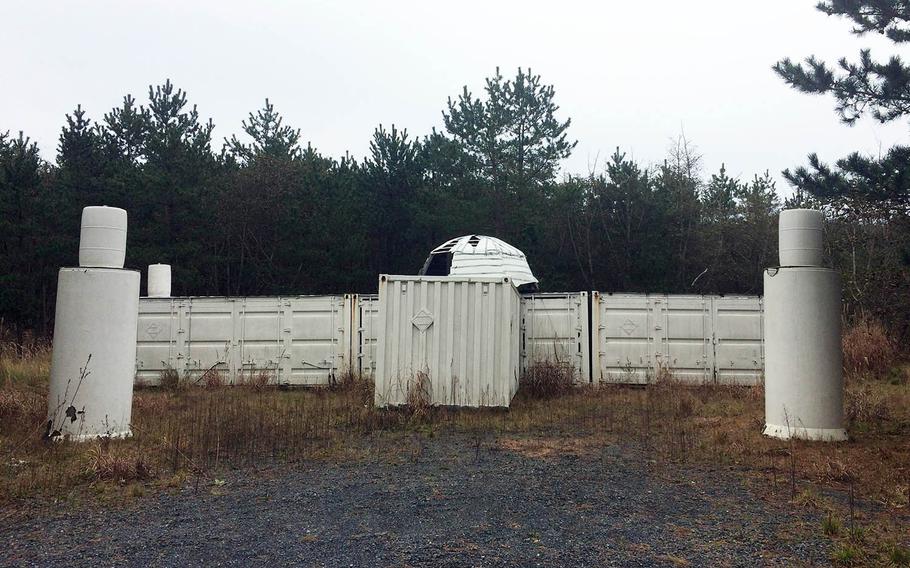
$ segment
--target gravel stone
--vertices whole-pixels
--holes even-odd
[[[819,527],[818,519],[752,494],[737,471],[687,466],[666,466],[656,469],[642,452],[611,446],[581,454],[544,458],[502,449],[490,438],[478,452],[475,440],[455,434],[419,440],[420,451],[344,463],[311,462],[277,466],[256,472],[242,469],[225,475],[223,485],[210,484],[147,496],[111,510],[97,505],[46,507],[13,518],[1,532],[0,566],[262,566],[291,565],[336,567],[349,566],[786,566],[827,564],[831,546],[820,532],[799,527]]]

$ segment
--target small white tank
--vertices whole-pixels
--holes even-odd
[[[79,441],[100,437],[125,437],[130,435],[130,427],[137,338],[140,272],[118,269],[96,268],[62,268],[59,273],[51,372],[48,400],[48,434],[57,439],[65,437]]]
[[[92,206],[83,208],[81,224],[79,255],[79,266],[86,267],[124,268],[127,228],[127,212],[119,208],[103,206]]]
[[[153,264],[148,266],[147,289],[147,293],[148,297],[163,298],[171,297],[171,266],[168,264]]]
[[[764,277],[765,391],[766,435],[783,439],[793,438],[829,441],[847,440],[843,417],[843,389],[841,331],[841,281],[837,271],[818,267],[791,267],[766,270]]]
[[[823,225],[824,219],[822,212],[817,210],[803,209],[792,209],[782,211],[779,218],[779,266],[822,266],[823,261],[824,229]]]

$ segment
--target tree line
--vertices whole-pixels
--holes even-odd
[[[46,335],[51,331],[57,268],[77,265],[80,209],[102,203],[129,211],[127,268],[143,269],[156,261],[173,264],[174,295],[248,295],[374,292],[378,273],[416,273],[430,250],[450,237],[473,233],[497,236],[524,250],[544,291],[591,290],[626,292],[761,294],[763,268],[777,264],[777,217],[782,207],[812,204],[829,213],[829,257],[844,274],[850,310],[869,310],[906,331],[908,250],[907,209],[882,207],[879,202],[832,194],[827,183],[805,169],[785,174],[798,188],[795,197],[783,203],[768,171],[743,180],[730,176],[725,168],[706,174],[693,144],[679,137],[659,164],[640,164],[618,148],[596,171],[580,174],[560,173],[560,165],[573,151],[569,118],[561,115],[554,88],[529,70],[520,69],[508,79],[497,70],[477,96],[466,88],[444,104],[441,129],[419,137],[395,126],[377,126],[365,158],[327,156],[301,139],[301,132],[286,123],[269,99],[242,124],[243,135],[216,142],[212,123],[170,82],[150,87],[143,103],[127,95],[119,106],[97,119],[78,105],[64,120],[54,160],[45,160],[26,135],[0,134],[0,235],[0,309],[6,328]],[[893,297],[903,293],[903,314],[895,314]]]

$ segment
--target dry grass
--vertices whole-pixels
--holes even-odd
[[[185,382],[181,377],[177,370],[169,368],[160,373],[159,382],[160,387],[164,390],[171,391],[176,391],[185,386]]]
[[[845,405],[851,442],[835,444],[778,441],[763,437],[763,388],[678,384],[668,372],[644,387],[604,386],[566,389],[567,375],[548,368],[541,372],[557,384],[528,388],[526,381],[510,410],[438,408],[425,404],[430,395],[417,379],[410,390],[410,408],[377,410],[373,405],[372,383],[358,376],[345,373],[325,389],[290,389],[272,388],[273,376],[257,372],[233,387],[218,385],[224,382],[176,379],[159,389],[138,389],[133,400],[133,439],[82,444],[41,442],[40,433],[46,410],[47,351],[16,359],[0,359],[0,420],[11,427],[0,430],[0,503],[43,497],[75,496],[91,488],[129,497],[141,494],[144,489],[209,478],[225,468],[255,467],[276,461],[357,459],[382,452],[401,455],[413,450],[415,437],[432,436],[444,431],[466,432],[478,438],[490,438],[498,447],[544,460],[564,453],[583,454],[609,443],[639,447],[657,473],[671,475],[676,464],[731,466],[749,475],[771,498],[792,501],[793,506],[819,507],[832,519],[826,530],[844,551],[867,563],[902,555],[908,540],[906,529],[888,528],[890,520],[910,509],[910,388],[903,369],[886,374],[884,379],[848,380]],[[882,513],[849,513],[845,504],[849,493],[880,506]],[[867,526],[864,540],[857,542],[849,526]],[[818,496],[832,492],[846,496],[836,503]]]
[[[519,387],[524,396],[534,399],[547,399],[567,395],[574,387],[577,373],[573,367],[558,362],[542,361],[533,364],[520,376]]]
[[[431,402],[431,383],[427,371],[417,371],[412,379],[408,380],[405,401],[405,408],[415,420],[421,420],[427,417],[432,407]]]
[[[240,375],[238,386],[243,386],[251,388],[254,390],[260,390],[264,389],[270,385],[275,383],[275,373],[269,370],[262,369],[258,370],[252,370],[248,373]]]
[[[13,350],[8,347],[0,348],[0,423],[5,425],[39,422],[46,418],[47,404],[47,378],[50,372],[50,351],[46,349]],[[16,351],[23,354],[15,355]]]
[[[880,378],[894,367],[898,356],[897,346],[888,331],[881,322],[867,317],[861,317],[850,325],[845,327],[842,339],[844,369],[848,380],[852,378]]]
[[[151,479],[154,475],[153,471],[139,451],[117,451],[112,449],[110,441],[106,440],[92,442],[87,451],[87,460],[86,473],[91,479],[115,481],[122,484],[131,481]]]

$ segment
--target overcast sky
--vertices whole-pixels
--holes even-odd
[[[814,10],[815,0],[701,0],[562,2],[501,1],[265,2],[14,1],[0,3],[0,36],[3,40],[3,87],[0,91],[0,131],[23,131],[37,141],[45,158],[53,159],[64,115],[80,103],[96,120],[129,93],[145,101],[148,85],[171,78],[215,125],[215,150],[267,96],[303,137],[326,154],[364,156],[375,126],[394,124],[420,136],[441,125],[446,98],[457,95],[465,84],[477,93],[498,65],[508,77],[520,66],[529,67],[555,88],[561,116],[573,118],[569,133],[579,144],[562,171],[583,174],[619,146],[640,161],[653,164],[664,158],[671,139],[683,132],[703,156],[706,175],[726,163],[728,172],[746,178],[767,169],[779,179],[780,170],[804,163],[806,154],[815,151],[829,161],[855,150],[875,155],[908,138],[907,122],[880,125],[868,119],[851,128],[837,123],[831,98],[806,96],[786,87],[769,68],[781,57],[801,58],[814,53],[830,61],[866,46],[883,57],[896,51],[880,36],[857,38],[848,34],[849,24]]]

